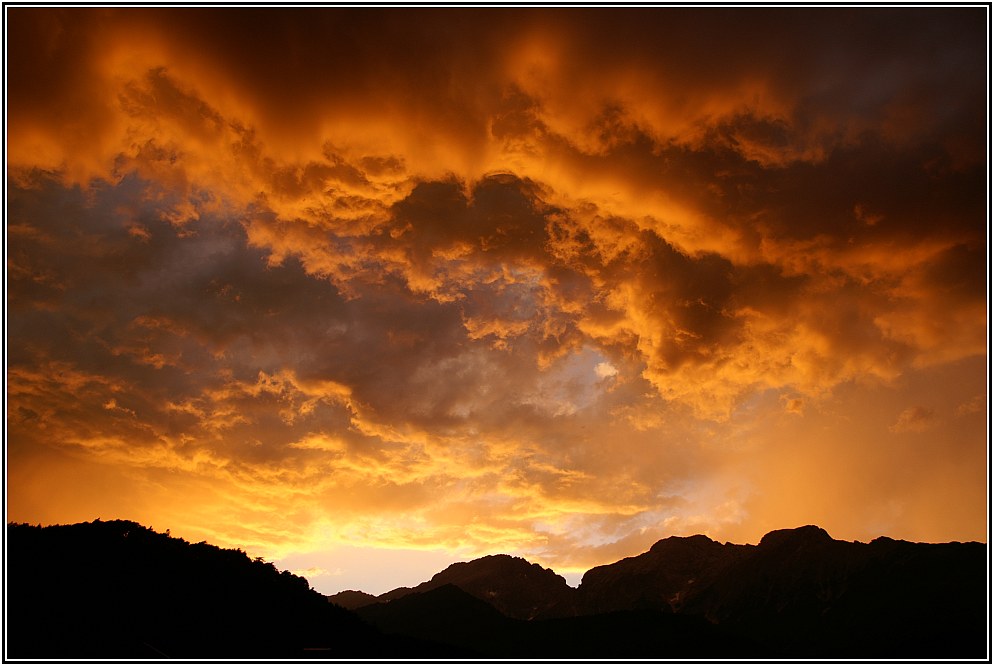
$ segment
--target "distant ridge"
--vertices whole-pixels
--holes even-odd
[[[339,593],[328,596],[329,601],[344,608],[351,610],[377,602],[377,596],[360,591],[352,590],[346,590]]]
[[[379,602],[388,602],[413,594],[426,592],[447,585],[453,585],[474,597],[488,603],[508,617],[527,620],[545,617],[556,617],[572,614],[573,590],[563,577],[537,564],[527,562],[522,558],[502,554],[486,556],[467,562],[455,563],[415,587],[400,587],[377,596],[354,591],[348,591],[328,596],[329,601],[349,609],[356,609]]]
[[[554,615],[562,615],[573,591],[564,578],[550,570],[520,558],[507,555],[490,555],[469,562],[455,563],[404,594],[428,591],[446,585],[453,585],[473,596],[488,603],[508,617],[527,620]],[[387,600],[399,597],[396,589],[382,596]]]
[[[811,525],[768,532],[757,545],[720,544],[705,536],[669,537],[656,542],[646,553],[588,570],[575,590],[550,571],[510,556],[491,556],[453,565],[415,588],[399,588],[374,599],[380,605],[450,584],[513,618],[528,619],[586,617],[633,610],[698,617],[722,628],[726,633],[765,647],[764,655],[809,658],[975,658],[987,656],[986,613],[989,596],[986,588],[987,546],[979,543],[918,544],[881,537],[868,544],[835,540],[821,527]],[[355,608],[364,618],[383,613],[375,610],[365,597]],[[390,616],[395,625],[403,624],[395,613]]]

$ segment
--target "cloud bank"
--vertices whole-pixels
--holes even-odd
[[[341,545],[522,553],[550,566],[574,570],[637,552],[667,534],[705,532],[717,538],[747,541],[792,521],[819,522],[838,537],[984,538],[984,408],[962,409],[986,396],[985,15],[983,8],[823,9],[51,9],[8,8],[8,475],[11,519],[66,521],[116,513],[279,557]]]

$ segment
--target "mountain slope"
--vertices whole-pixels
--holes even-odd
[[[722,570],[751,547],[716,543],[704,535],[687,537],[672,537],[656,542],[649,551],[638,556],[627,558],[613,564],[595,567],[584,574],[577,592],[577,605],[579,614],[590,614],[633,609],[648,609],[669,612],[679,611],[692,591],[708,586]]]
[[[346,590],[341,592],[327,597],[330,602],[346,609],[353,610],[370,604],[377,603],[377,597],[371,594],[355,590]]]
[[[525,620],[573,614],[574,589],[569,586],[564,578],[550,570],[517,557],[506,555],[490,555],[467,562],[455,563],[414,588],[401,587],[378,596],[375,601],[384,602],[393,601],[415,593],[423,593],[447,585],[452,585],[489,604],[508,617]],[[353,603],[352,608],[362,608],[369,601],[351,594],[340,593],[328,599],[342,605]]]
[[[508,556],[493,556],[451,566],[415,588],[402,588],[376,598],[354,591],[337,597],[362,606],[353,614],[310,589],[307,581],[239,551],[189,543],[125,520],[49,527],[6,526],[6,659],[190,659],[593,658],[982,659],[988,656],[987,626],[989,553],[985,543],[920,544],[882,538],[866,543],[838,541],[814,525],[768,533],[757,545],[720,544],[702,536],[661,539],[647,553],[588,571],[577,591],[548,569]]]
[[[534,659],[577,659],[596,658],[609,659],[707,657],[712,658],[749,657],[761,654],[761,648],[747,640],[732,635],[701,618],[668,614],[646,610],[529,621],[506,617],[489,604],[450,583],[422,592],[413,592],[396,599],[359,608],[358,614],[385,633],[452,645],[452,655],[463,658]]]
[[[158,533],[131,521],[98,522],[46,527],[12,524],[7,526],[7,609],[6,658],[124,658],[284,658],[386,656],[418,652],[425,646],[388,640],[352,613],[328,603],[324,597],[310,589],[307,581],[236,550],[223,549],[204,543],[193,544]]]
[[[986,546],[977,543],[919,544],[881,538],[867,544],[836,541],[822,531],[805,528],[767,534],[757,547],[726,568],[707,589],[697,591],[686,603],[685,612],[698,613],[717,623],[781,648],[788,656],[833,658],[854,655],[869,658],[966,658],[986,655]]]
[[[365,606],[357,610],[358,615],[387,634],[398,634],[455,646],[454,656],[467,657],[491,656],[499,651],[520,622],[505,616],[490,604],[451,584],[443,584],[423,591],[409,593],[397,599]]]
[[[882,538],[866,544],[834,540],[820,527],[806,526],[768,533],[757,546],[720,545],[704,537],[660,540],[648,553],[589,571],[578,589],[581,612],[597,612],[609,607],[649,607],[703,617],[727,630],[767,646],[771,653],[788,657],[833,658],[973,658],[986,656],[986,545],[977,543],[917,544]]]
[[[879,538],[868,544],[835,540],[822,527],[807,526],[770,532],[756,545],[721,544],[704,536],[672,537],[657,542],[647,553],[588,570],[576,591],[548,570],[508,556],[494,556],[451,566],[415,588],[399,588],[376,598],[383,607],[409,598],[413,609],[421,603],[411,597],[451,584],[509,617],[532,622],[497,642],[504,655],[514,655],[511,645],[530,647],[532,656],[560,649],[564,657],[579,640],[557,643],[552,636],[537,635],[563,626],[582,635],[585,644],[598,655],[619,654],[620,646],[609,642],[593,650],[598,628],[610,625],[609,615],[628,613],[632,622],[657,622],[659,614],[699,620],[719,633],[726,644],[760,656],[796,658],[974,658],[986,656],[987,547],[980,543],[918,544]],[[702,647],[709,642],[668,642],[665,654],[675,655],[678,648],[703,657]],[[630,638],[624,654],[639,656],[636,639]],[[472,643],[474,648],[489,653],[496,645]],[[444,635],[413,633],[443,641]],[[394,607],[397,618],[409,611]],[[584,616],[598,619],[571,622]]]

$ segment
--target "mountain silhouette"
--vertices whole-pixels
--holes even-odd
[[[368,599],[360,600],[357,612],[385,630],[436,639],[437,633],[421,633],[404,624],[402,607],[395,607],[389,625],[377,623],[391,603],[448,584],[516,619],[530,619],[547,632],[555,625],[536,621],[597,617],[591,628],[615,613],[645,612],[647,616],[672,615],[701,620],[718,630],[725,645],[775,658],[974,658],[986,656],[987,546],[979,543],[920,544],[881,537],[868,544],[835,540],[821,527],[810,525],[770,532],[756,545],[720,544],[705,536],[671,537],[656,542],[648,552],[588,570],[576,590],[557,583],[552,572],[510,556],[493,556],[451,566],[415,588],[399,588],[376,598],[378,610],[366,612]],[[518,631],[517,645],[531,644],[537,654],[556,643]],[[590,628],[582,633],[588,639],[597,633]],[[672,642],[666,654],[675,654]]]
[[[545,619],[525,620],[507,617],[491,605],[449,583],[421,592],[411,592],[391,601],[384,601],[358,608],[357,613],[384,633],[454,645],[459,658],[539,659],[602,658],[606,659],[703,657],[716,658],[747,657],[761,654],[761,648],[748,640],[728,633],[701,618],[660,613],[656,611],[622,611],[604,614]]]
[[[703,536],[663,539],[642,555],[588,571],[577,591],[579,613],[601,612],[610,608],[653,608],[702,617],[731,632],[768,646],[774,655],[804,658],[966,658],[986,655],[987,546],[977,543],[919,544],[880,538],[869,544],[834,540],[823,528],[810,526],[770,532],[755,546],[716,543]]]
[[[525,620],[565,614],[575,592],[563,577],[537,564],[527,562],[523,558],[506,555],[491,555],[467,562],[456,563],[436,574],[428,581],[413,588],[399,588],[381,595],[377,600],[388,601],[414,593],[425,592],[446,585],[453,585],[476,598],[486,602],[508,617]]]
[[[385,633],[405,635],[456,646],[460,657],[480,657],[496,653],[507,640],[507,635],[514,632],[515,620],[504,615],[493,606],[451,584],[443,584],[422,591],[412,592],[395,600],[376,603],[357,609],[358,614]]]
[[[96,521],[89,523],[43,527],[11,523],[6,530],[6,658],[19,659],[329,658],[418,656],[437,653],[439,648],[412,640],[385,637],[354,614],[328,603],[325,597],[310,589],[308,581],[237,550],[223,549],[202,542],[194,544],[159,533],[132,521]]]
[[[638,556],[623,559],[613,564],[595,567],[585,573],[578,588],[576,605],[580,613],[589,614],[631,609],[646,609],[675,612],[680,611],[688,596],[696,590],[708,586],[723,569],[750,546],[722,545],[702,535],[688,537],[671,537],[655,543],[649,551]]]
[[[986,655],[987,547],[978,543],[923,544],[879,538],[868,544],[834,540],[822,529],[810,526],[793,530],[780,530],[766,535],[756,547],[744,549],[705,585],[688,590],[681,612],[701,615],[721,626],[776,647],[782,654],[792,657],[840,658],[854,656],[869,658],[973,658]]]
[[[497,555],[452,565],[414,588],[398,588],[378,597],[353,590],[326,598],[311,589],[306,580],[242,552],[201,543],[192,544],[127,520],[44,527],[12,524],[6,527],[6,654],[9,659],[487,659],[741,659],[982,659],[990,655],[987,628],[989,555],[984,543],[922,544],[881,537],[869,543],[838,541],[816,525],[770,532],[756,545],[721,544],[703,536],[665,538],[642,554],[589,570],[576,590],[550,570],[516,557]]]
[[[329,601],[341,607],[352,610],[377,602],[377,596],[357,590],[346,590],[341,592],[327,597]]]

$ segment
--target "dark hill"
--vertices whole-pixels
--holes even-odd
[[[660,613],[655,611],[624,611],[599,615],[528,621],[506,617],[490,605],[450,583],[426,591],[407,594],[395,600],[366,606],[358,610],[359,615],[385,633],[456,646],[453,655],[463,658],[532,659],[575,659],[596,658],[609,659],[705,657],[748,657],[761,655],[760,647],[746,640],[729,634],[701,618]]]
[[[986,619],[988,591],[985,579],[988,559],[986,545],[977,543],[920,544],[881,538],[867,544],[833,540],[823,531],[780,531],[766,536],[760,544],[729,565],[707,588],[698,590],[685,604],[684,612],[701,614],[725,627],[775,646],[787,656],[809,658],[976,658],[987,656]]]
[[[424,591],[409,593],[397,599],[365,606],[356,611],[359,615],[385,633],[402,635],[456,646],[455,657],[476,657],[489,656],[500,650],[518,622],[503,615],[491,605],[451,584],[444,584]]]
[[[96,522],[45,528],[13,523],[6,530],[7,563],[6,658],[174,659],[179,658],[343,658],[361,656],[419,655],[427,646],[387,639],[352,613],[328,603],[325,597],[311,590],[306,580],[236,550],[223,549],[204,543],[193,544],[154,531],[131,521]]]
[[[508,617],[526,620],[553,615],[571,614],[571,607],[574,591],[563,577],[537,564],[530,563],[522,558],[505,555],[491,555],[467,562],[455,563],[414,588],[399,588],[380,596],[378,600],[389,601],[413,593],[425,592],[446,585],[453,585],[476,598],[486,602]]]
[[[346,590],[341,592],[327,597],[330,602],[347,609],[352,610],[377,602],[377,596],[360,591],[352,590]]]
[[[989,551],[980,543],[920,544],[879,537],[870,543],[838,541],[814,525],[769,533],[756,545],[719,544],[704,536],[663,538],[646,553],[588,571],[576,591],[552,571],[503,554],[453,565],[415,588],[400,588],[375,599],[356,591],[336,595],[341,601],[361,606],[355,614],[310,589],[307,581],[239,551],[176,539],[125,520],[64,526],[8,525],[6,544],[6,659],[395,659],[399,658],[700,659],[776,658],[787,659],[988,659]]]
[[[587,614],[636,609],[675,612],[681,609],[688,596],[712,583],[724,568],[751,547],[716,543],[704,535],[688,537],[669,537],[654,544],[649,551],[638,556],[627,558],[613,564],[596,567],[585,573],[577,592],[577,604],[580,613]]]
[[[580,611],[589,613],[621,608],[649,608],[702,617],[737,635],[766,645],[769,655],[802,658],[977,658],[986,656],[987,547],[978,543],[917,544],[882,538],[867,544],[834,540],[820,527],[808,526],[768,533],[757,546],[722,545],[701,536],[663,539],[647,553],[588,571],[578,590]]]
[[[588,656],[722,656],[721,647],[733,646],[743,654],[788,658],[977,658],[986,656],[987,547],[980,543],[917,544],[881,538],[867,544],[835,540],[819,526],[771,531],[756,545],[721,544],[703,536],[663,538],[647,552],[587,571],[577,591],[552,572],[518,558],[495,556],[453,565],[415,588],[400,588],[377,598],[394,603],[450,584],[511,618],[531,620],[525,628],[502,624],[504,634],[497,643],[465,642],[483,654],[510,656],[585,656],[570,649],[583,643],[590,651]],[[598,631],[617,622],[619,613],[660,637],[678,622],[703,622],[683,627],[686,640],[664,642],[629,638],[624,648],[607,637],[623,635],[621,629]],[[442,632],[423,631],[429,609],[410,611],[425,602],[411,598],[411,607],[394,607],[395,630],[409,611],[421,631],[409,624],[400,633],[442,640]],[[488,625],[477,626],[478,614],[467,609],[458,633],[470,626],[479,635],[500,633]],[[557,632],[577,632],[573,642],[556,640]],[[666,624],[659,616],[675,616]],[[707,630],[717,633],[705,640]]]

